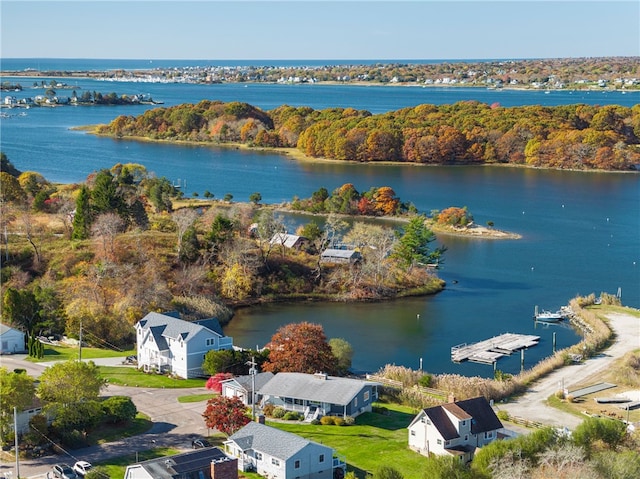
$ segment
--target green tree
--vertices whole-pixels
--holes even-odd
[[[341,375],[347,374],[352,365],[353,351],[351,344],[342,338],[333,338],[328,341],[333,355],[336,359],[336,372]]]
[[[123,198],[121,194],[118,190],[117,182],[109,170],[103,169],[97,173],[91,195],[91,203],[94,214],[97,215],[104,213],[117,213],[126,220],[126,210]]]
[[[106,381],[100,375],[99,369],[92,361],[86,362],[75,360],[60,362],[46,368],[40,377],[40,383],[37,390],[40,398],[46,401],[59,404],[65,407],[72,408],[85,401],[97,400],[101,391],[106,385]]]
[[[249,197],[249,201],[252,203],[256,205],[262,200],[262,197],[260,193],[258,192],[253,192]]]
[[[413,266],[419,264],[426,264],[440,261],[441,257],[445,250],[444,246],[431,251],[429,244],[435,240],[435,235],[426,225],[426,218],[421,215],[412,218],[404,228],[402,232],[398,234],[398,240],[393,252],[393,257],[397,259],[404,268],[409,269]]]
[[[33,292],[26,289],[20,290],[10,287],[5,290],[3,297],[3,317],[5,321],[24,330],[30,335],[34,332],[39,321],[39,305]]]
[[[35,399],[35,386],[34,379],[30,376],[22,372],[10,372],[4,367],[0,367],[0,399],[0,438],[4,437],[13,419],[14,407],[20,412],[29,407]]]
[[[86,185],[82,185],[76,199],[76,204],[75,213],[73,217],[73,226],[72,239],[77,240],[83,240],[89,238],[91,222],[92,222],[92,217],[90,201],[90,191]]]
[[[391,466],[386,465],[382,465],[376,470],[373,476],[373,479],[402,479],[405,477],[398,470]]]
[[[138,411],[131,398],[127,396],[113,396],[106,399],[102,402],[102,407],[104,412],[112,423],[124,423],[134,420]]]

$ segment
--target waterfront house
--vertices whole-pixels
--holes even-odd
[[[256,393],[255,398],[256,403],[260,402],[262,397],[257,391],[273,378],[274,374],[271,372],[262,372],[254,375],[239,376],[228,379],[221,382],[221,395],[227,397],[237,397],[246,405],[252,405],[253,389],[254,383]]]
[[[136,324],[137,356],[138,366],[149,372],[170,373],[183,378],[190,378],[203,376],[202,363],[207,351],[214,350],[233,349],[233,338],[225,336],[219,323],[216,318],[194,321],[185,321],[180,319],[178,313],[173,312],[163,314],[151,312]]]
[[[378,399],[378,383],[370,381],[332,376],[322,373],[310,374],[291,372],[280,372],[264,385],[256,391],[262,396],[261,405],[271,404],[289,411],[296,411],[302,413],[307,421],[330,415],[346,417],[355,417],[364,412],[370,412],[372,408],[372,403]]]
[[[468,400],[456,401],[422,410],[418,413],[409,426],[409,448],[426,456],[431,454],[440,455],[451,455],[458,458],[462,462],[467,463],[472,460],[475,450],[497,439],[499,431],[503,426],[485,397],[477,397]]]
[[[169,456],[160,457],[127,466],[123,479],[189,479],[193,478],[202,479],[238,479],[238,473],[237,460],[229,457],[217,447],[207,447]]]
[[[358,262],[362,259],[361,253],[355,250],[347,249],[334,249],[330,248],[325,250],[321,253],[320,261],[323,263],[336,264],[354,264]]]
[[[0,354],[7,354],[22,353],[26,352],[25,343],[25,333],[19,330],[4,324],[0,323]]]
[[[266,478],[289,479],[331,479],[344,477],[346,466],[345,460],[334,456],[334,450],[329,447],[303,438],[295,434],[287,432],[256,422],[250,422],[241,429],[230,436],[224,443],[225,450],[228,455],[238,459],[237,468],[242,471],[255,471],[260,475]]]

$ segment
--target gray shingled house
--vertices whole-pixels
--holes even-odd
[[[430,454],[443,455],[451,455],[458,458],[465,463],[471,461],[476,449],[494,441],[498,436],[498,430],[504,427],[488,402],[483,396],[470,399],[453,402],[425,409],[419,412],[409,426],[409,447],[414,450],[426,456]]]
[[[373,402],[378,399],[378,383],[363,380],[330,376],[324,373],[310,374],[290,372],[279,372],[257,391],[263,397],[261,405],[270,404],[282,407],[286,410],[301,412],[308,421],[327,415],[355,417],[362,413],[371,411]]]
[[[334,450],[329,447],[303,438],[295,434],[284,431],[256,422],[251,422],[229,437],[224,443],[225,450],[230,457],[238,458],[238,469],[245,471],[255,471],[262,477],[282,479],[343,479],[346,468],[345,460],[334,456]]]

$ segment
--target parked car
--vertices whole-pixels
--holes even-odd
[[[92,467],[93,467],[92,464],[86,461],[78,461],[74,464],[73,469],[75,471],[78,476],[83,477],[87,474]]]
[[[203,439],[197,439],[192,441],[192,445],[193,449],[198,449],[202,448],[211,447],[211,445],[207,440]]]
[[[52,472],[55,479],[78,479],[78,475],[74,471],[72,467],[66,464],[57,464],[53,466]]]

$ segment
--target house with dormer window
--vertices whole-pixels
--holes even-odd
[[[138,366],[148,372],[169,373],[184,378],[203,377],[202,363],[207,352],[211,350],[233,349],[233,341],[231,337],[225,336],[219,323],[215,318],[193,321],[182,320],[177,312],[161,313],[150,312],[136,324],[137,356]]]
[[[425,409],[419,412],[409,426],[409,448],[426,456],[431,454],[440,455],[451,455],[458,458],[462,462],[467,463],[471,461],[477,448],[481,447],[497,439],[499,431],[503,426],[487,400],[483,396],[461,401],[457,401]]]

